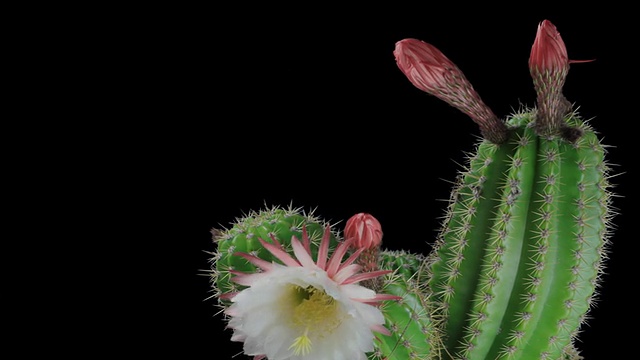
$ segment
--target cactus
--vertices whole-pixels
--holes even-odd
[[[459,109],[479,125],[483,138],[478,142],[452,192],[443,225],[432,252],[425,256],[408,252],[383,250],[381,225],[371,214],[359,213],[347,221],[343,240],[330,224],[299,209],[273,208],[251,213],[237,220],[229,230],[213,230],[216,251],[212,260],[211,282],[220,305],[231,318],[228,326],[235,330],[232,340],[245,342],[245,352],[259,360],[322,358],[370,360],[456,359],[463,360],[582,360],[575,343],[596,296],[608,249],[613,214],[606,151],[594,129],[577,112],[561,92],[570,64],[565,46],[555,27],[546,20],[541,23],[528,62],[538,100],[535,108],[524,108],[502,121],[485,105],[458,67],[431,44],[413,39],[399,41],[394,52],[398,66],[415,86]]]
[[[484,137],[468,160],[468,167],[459,176],[435,250],[429,256],[429,286],[434,317],[443,336],[445,358],[462,359],[553,359],[580,358],[572,345],[591,306],[600,277],[605,256],[611,214],[608,175],[604,148],[593,129],[573,110],[561,91],[569,67],[564,44],[554,26],[546,20],[539,26],[530,61],[530,67],[538,97],[538,107],[519,111],[503,122],[485,105],[459,69],[432,45],[410,38],[397,43],[396,56],[400,68],[418,88],[438,97],[467,114],[478,124]]]

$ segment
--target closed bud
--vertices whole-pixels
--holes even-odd
[[[359,248],[369,249],[381,246],[383,234],[379,221],[371,215],[366,213],[360,213],[351,217],[346,223],[344,233],[345,240],[353,239],[353,243],[352,246]]]

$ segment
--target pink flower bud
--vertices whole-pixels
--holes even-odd
[[[437,96],[444,89],[446,89],[449,82],[454,74],[462,74],[455,64],[448,59],[445,55],[432,45],[416,39],[405,39],[396,43],[394,54],[397,64],[400,69],[407,77],[411,83],[419,89],[433,95]]]
[[[345,240],[354,239],[353,246],[357,248],[371,249],[379,247],[381,245],[383,234],[379,221],[371,215],[366,213],[360,213],[351,217],[346,223],[344,232]]]
[[[409,38],[397,42],[394,52],[397,65],[413,85],[419,89],[439,98],[466,114],[479,125],[483,136],[494,143],[501,143],[507,139],[507,126],[497,118],[487,105],[483,103],[478,94],[459,68],[441,52],[432,45],[419,40]]]
[[[569,63],[566,46],[555,26],[549,20],[545,20],[538,25],[536,37],[533,44],[529,61],[529,66],[532,71],[544,72],[547,71],[558,73],[566,73],[568,71]]]
[[[551,136],[560,134],[569,141],[574,141],[580,133],[575,131],[567,131],[567,126],[564,121],[564,116],[572,111],[571,103],[563,96],[562,91],[569,69],[569,63],[589,62],[593,60],[583,60],[577,61],[568,59],[567,50],[563,40],[556,28],[550,21],[544,20],[538,26],[536,37],[532,46],[529,62],[529,67],[537,95],[537,111],[536,128],[539,135]]]

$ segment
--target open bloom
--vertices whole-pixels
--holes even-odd
[[[224,312],[230,316],[229,327],[235,330],[231,340],[244,342],[244,352],[258,359],[267,358],[271,360],[287,359],[296,360],[306,359],[315,360],[331,359],[336,360],[365,360],[367,352],[373,351],[374,332],[390,334],[383,326],[385,320],[377,305],[384,300],[398,300],[398,297],[376,293],[372,290],[356,284],[363,280],[375,278],[390,271],[360,272],[361,266],[354,263],[361,250],[356,250],[346,261],[342,261],[352,240],[341,242],[328,259],[330,231],[327,226],[318,251],[317,261],[312,259],[309,239],[305,228],[302,243],[294,236],[291,240],[294,258],[284,251],[276,239],[272,236],[273,244],[260,239],[261,245],[283,263],[268,262],[250,254],[237,253],[264,271],[253,273],[237,273],[233,280],[247,288],[231,296],[232,305]]]

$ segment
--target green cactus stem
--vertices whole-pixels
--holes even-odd
[[[593,129],[574,112],[571,104],[561,92],[571,63],[582,62],[569,60],[564,42],[553,24],[546,19],[539,24],[529,61],[529,66],[537,96],[537,107],[514,115],[501,123],[480,99],[461,89],[473,89],[458,67],[431,44],[413,39],[399,41],[394,52],[400,69],[416,87],[443,100],[467,114],[477,123],[484,138],[470,158],[467,169],[460,174],[436,248],[429,257],[430,276],[428,282],[434,307],[433,318],[444,335],[445,358],[472,360],[516,359],[576,359],[580,357],[573,344],[591,306],[602,272],[612,216],[605,150]]]
[[[224,230],[212,230],[216,250],[211,260],[211,280],[216,297],[221,305],[225,307],[229,305],[226,294],[232,294],[242,290],[242,286],[230,281],[234,271],[252,273],[258,271],[256,267],[243,258],[233,254],[240,252],[251,254],[269,262],[276,260],[272,254],[264,249],[258,239],[260,238],[268,242],[277,242],[282,245],[284,249],[291,253],[291,237],[296,236],[299,240],[302,236],[303,228],[306,228],[311,244],[312,256],[317,257],[318,247],[326,227],[330,225],[312,213],[306,213],[300,208],[290,208],[274,207],[252,212],[241,218],[236,220],[231,228]],[[330,250],[334,249],[338,242],[338,235],[332,231],[331,235]]]
[[[429,293],[426,287],[426,272],[424,256],[401,251],[392,251],[384,250],[379,254],[380,270],[393,270],[394,272],[383,277],[380,292],[402,297],[400,301],[386,302],[382,305],[381,310],[386,320],[386,326],[391,332],[390,336],[379,334],[374,344],[376,350],[368,356],[369,360],[400,360],[439,359],[440,335],[435,327],[430,314],[431,308],[428,304],[428,297]]]
[[[572,143],[559,136],[538,136],[535,126],[536,111],[516,113],[506,122],[511,129],[509,140],[500,145],[484,140],[477,147],[477,152],[469,160],[469,168],[459,177],[459,184],[453,193],[447,217],[435,251],[431,255],[431,277],[429,281],[443,330],[446,334],[445,345],[448,357],[456,359],[559,359],[574,350],[571,346],[593,301],[606,252],[608,233],[610,195],[604,149],[593,130],[574,112],[564,118],[566,126],[579,129],[582,135]]]

